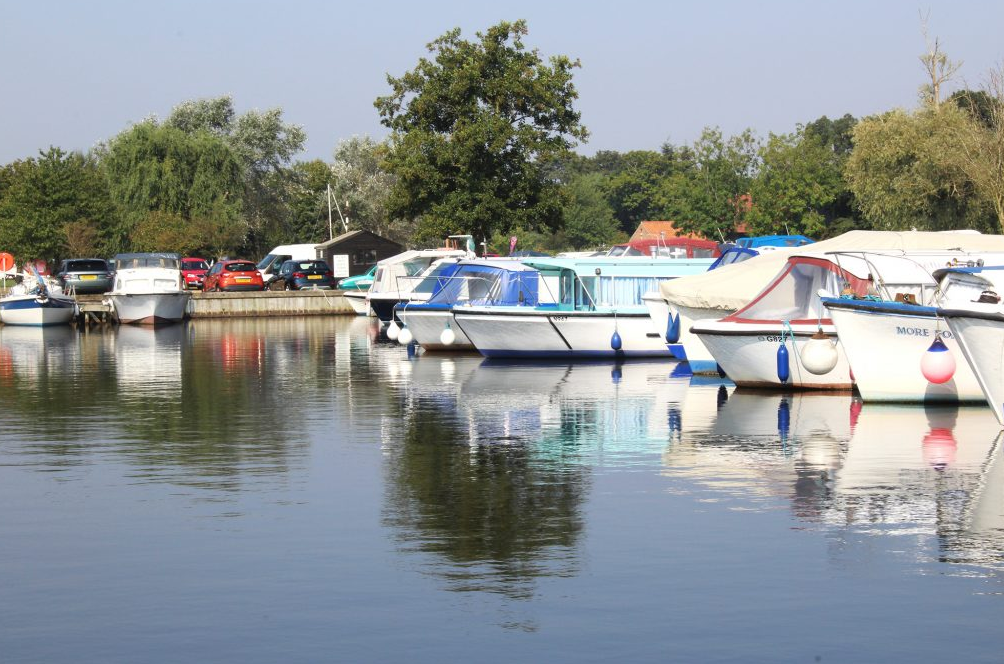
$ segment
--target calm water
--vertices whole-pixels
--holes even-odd
[[[378,341],[367,319],[342,318],[200,321],[161,330],[130,328],[80,335],[70,330],[0,329],[0,662],[167,662],[478,661],[1000,662],[1004,655],[1004,443],[989,409],[862,406],[848,395],[770,395],[738,391],[729,383],[675,377],[670,363],[516,365],[487,363],[474,356],[413,356],[400,346]]]

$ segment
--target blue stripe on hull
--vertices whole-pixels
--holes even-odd
[[[553,351],[523,351],[504,349],[478,349],[483,356],[496,359],[511,358],[565,358],[569,359],[584,358],[603,358],[607,359],[630,358],[664,358],[671,359],[671,355],[666,350],[616,352],[612,350],[580,351],[567,351],[563,352]]]

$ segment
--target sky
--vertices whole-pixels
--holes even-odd
[[[1004,3],[991,1],[807,0],[617,2],[520,0],[493,3],[435,0],[419,2],[286,0],[272,2],[196,0],[149,2],[145,0],[0,0],[0,164],[33,156],[51,145],[84,152],[149,116],[165,117],[182,101],[231,94],[237,111],[281,107],[285,121],[303,126],[309,139],[299,159],[331,159],[338,142],[356,135],[386,136],[372,101],[390,91],[385,78],[411,70],[433,39],[458,26],[467,39],[503,20],[527,19],[530,32],[524,42],[546,56],[565,55],[582,62],[572,78],[580,96],[576,104],[591,138],[576,150],[588,156],[599,150],[658,150],[666,141],[679,145],[693,142],[705,127],[718,127],[728,136],[750,128],[760,135],[793,132],[797,124],[848,113],[858,118],[896,108],[915,108],[925,75],[918,57],[925,49],[921,15],[926,14],[929,39],[938,38],[949,58],[964,63],[951,87],[980,87],[990,69],[1004,62]]]

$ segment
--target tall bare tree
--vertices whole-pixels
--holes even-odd
[[[921,99],[936,109],[941,105],[941,91],[944,84],[953,78],[962,65],[962,61],[951,61],[941,49],[939,40],[936,36],[933,41],[929,38],[927,26],[928,14],[921,14],[922,31],[927,51],[919,57],[930,81],[921,88]]]

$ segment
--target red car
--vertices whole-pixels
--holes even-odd
[[[247,260],[221,260],[214,265],[207,274],[202,289],[207,292],[212,291],[218,292],[223,291],[260,291],[264,289],[264,283],[255,263]]]
[[[183,277],[183,281],[186,288],[193,288],[202,289],[205,277],[209,269],[207,261],[202,258],[190,257],[182,258],[181,265],[181,270]]]

